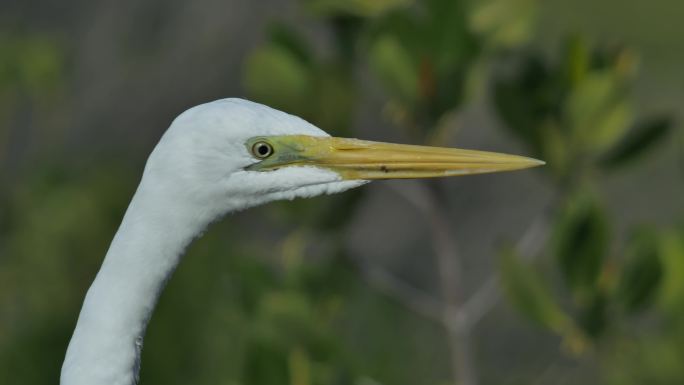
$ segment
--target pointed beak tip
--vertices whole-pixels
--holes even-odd
[[[532,158],[527,158],[524,168],[533,168],[542,166],[546,165],[546,162],[544,161]]]

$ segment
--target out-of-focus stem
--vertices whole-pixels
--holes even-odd
[[[494,271],[477,290],[463,304],[459,311],[457,318],[467,323],[472,327],[476,324],[497,304],[501,297],[499,282],[499,275]],[[535,258],[540,252],[546,242],[548,235],[549,223],[549,215],[545,210],[536,218],[516,244],[516,249],[523,258],[530,260]]]
[[[476,385],[478,382],[476,373],[474,369],[470,344],[471,327],[462,317],[460,310],[464,296],[461,284],[461,267],[456,244],[453,237],[454,229],[447,216],[442,210],[447,204],[439,190],[439,181],[430,181],[426,184],[415,181],[405,183],[402,189],[395,190],[415,205],[418,210],[426,219],[431,229],[432,243],[437,259],[441,292],[443,302],[441,310],[441,322],[446,330],[451,356],[451,365],[455,384],[462,385]]]
[[[386,295],[417,314],[441,324],[443,323],[443,305],[441,301],[433,297],[428,293],[418,288],[414,287],[382,268],[374,267],[370,264],[359,260],[354,260],[355,264],[360,271],[367,283],[380,292]]]
[[[472,329],[498,302],[501,297],[498,274],[494,273],[469,298],[465,299],[461,285],[461,268],[457,254],[457,248],[452,236],[454,232],[453,227],[445,214],[439,209],[447,206],[446,201],[442,198],[437,185],[427,186],[415,181],[407,182],[400,188],[392,188],[392,184],[387,184],[390,188],[415,206],[431,226],[432,242],[437,256],[440,276],[440,283],[443,299],[438,308],[430,297],[418,289],[413,290],[423,294],[420,298],[413,295],[409,296],[408,307],[422,310],[418,312],[433,318],[438,318],[447,330],[452,357],[452,366],[456,383],[461,384],[477,384],[477,378],[472,361],[472,354],[470,350],[470,338]],[[546,209],[534,220],[516,244],[517,248],[523,256],[532,259],[538,255],[548,239],[549,213]],[[406,304],[406,298],[402,294],[403,290],[394,290],[403,286],[397,282],[388,282],[393,289],[384,290],[399,296],[399,300]],[[440,309],[441,317],[435,317],[435,309]]]
[[[443,320],[448,336],[449,347],[451,352],[453,377],[457,385],[474,385],[478,383],[473,364],[470,342],[471,329],[469,324],[457,318],[464,296],[462,285],[462,268],[457,251],[457,246],[453,238],[454,230],[447,215],[440,209],[446,207],[446,202],[440,190],[440,182],[435,180],[426,182],[425,195],[428,203],[426,215],[431,227],[432,243],[436,254],[439,270],[440,285],[443,299],[446,306],[443,307]]]

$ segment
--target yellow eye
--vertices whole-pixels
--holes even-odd
[[[253,144],[252,149],[252,154],[256,157],[260,159],[264,159],[272,155],[274,151],[272,145],[264,141],[260,141]]]

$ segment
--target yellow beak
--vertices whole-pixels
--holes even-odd
[[[251,138],[245,145],[254,156],[263,160],[248,167],[247,170],[266,171],[289,166],[312,166],[330,169],[348,180],[357,179],[367,180],[441,177],[515,170],[544,165],[543,161],[520,156],[471,150],[367,141],[345,138],[296,135]],[[263,146],[270,146],[270,153],[265,157],[266,150],[258,151]]]

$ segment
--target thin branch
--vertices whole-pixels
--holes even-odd
[[[442,305],[442,321],[450,336],[450,344],[454,357],[455,376],[459,384],[473,384],[477,382],[470,363],[469,336],[472,329],[486,314],[494,308],[501,298],[501,293],[498,274],[492,273],[482,286],[469,298],[463,303],[459,297],[463,294],[458,285],[461,280],[455,244],[451,235],[453,231],[448,220],[439,209],[438,201],[439,195],[417,182],[407,182],[401,189],[392,184],[386,184],[389,188],[412,204],[426,219],[432,227],[433,241],[439,262],[442,287],[446,303]],[[540,254],[548,237],[550,215],[545,209],[531,224],[516,244],[516,248],[525,259],[532,260]]]
[[[439,190],[438,181],[429,181],[433,183],[427,185],[427,197],[429,197],[430,209],[427,213],[432,229],[433,243],[439,267],[442,295],[447,305],[444,309],[444,321],[449,338],[449,343],[452,354],[452,364],[456,383],[460,385],[476,385],[478,381],[473,362],[470,342],[471,330],[468,324],[462,321],[459,316],[459,310],[464,299],[464,292],[462,286],[462,267],[453,235],[455,231],[448,217],[441,208],[446,202]]]
[[[563,370],[560,360],[556,358],[557,359],[552,360],[550,364],[540,373],[538,374],[532,382],[532,385],[546,385],[554,383],[558,383],[558,379],[562,378],[561,374]]]
[[[458,318],[462,319],[472,327],[480,321],[498,302],[501,298],[499,275],[494,272],[486,279],[484,284],[468,299],[460,309]],[[530,261],[540,254],[548,236],[549,220],[548,214],[544,211],[531,224],[517,243],[516,248],[524,259]]]
[[[472,327],[480,321],[501,299],[498,274],[493,273],[485,281],[450,318],[457,323],[466,323],[468,327]],[[549,222],[549,213],[545,209],[531,224],[515,245],[524,259],[530,261],[537,257],[541,252],[548,236]],[[408,183],[400,189],[390,183],[386,185],[391,190],[401,196],[423,213],[429,212],[431,204],[430,198],[418,183]]]
[[[470,325],[462,319],[462,314],[459,310],[463,300],[463,295],[461,274],[462,270],[458,256],[456,244],[453,237],[454,229],[449,219],[440,208],[445,205],[436,183],[430,185],[413,181],[407,181],[400,190],[391,184],[387,185],[412,203],[425,218],[431,228],[432,242],[435,252],[439,269],[440,284],[444,303],[442,307],[442,322],[448,334],[448,341],[452,356],[452,364],[453,376],[457,384],[464,385],[476,385],[478,381],[472,361],[472,355],[470,349]]]
[[[375,267],[361,261],[355,261],[367,283],[384,294],[416,313],[442,324],[442,304],[428,293],[416,288],[381,268]]]

